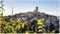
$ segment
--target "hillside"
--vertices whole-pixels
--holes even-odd
[[[8,16],[4,16],[2,21],[3,23],[1,25],[1,32],[4,33],[8,33],[9,31],[9,33],[13,32],[20,33],[25,33],[26,31],[30,33],[36,32],[37,33],[52,32],[57,33],[59,32],[59,21],[56,16],[52,15],[47,15],[49,14],[42,13],[38,11],[38,7],[36,7],[36,10],[35,8],[34,12],[21,13],[13,15]]]
[[[6,17],[11,18],[15,20],[17,20],[17,18],[22,18],[24,20],[23,18],[26,18],[25,22],[26,21],[28,21],[34,18],[35,17],[39,19],[41,18],[45,18],[45,19],[49,18],[51,20],[57,20],[57,16],[45,14],[46,13],[42,13],[38,11],[38,8],[36,8],[33,12],[21,13],[13,15],[5,16]]]

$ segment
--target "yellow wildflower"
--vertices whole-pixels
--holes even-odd
[[[28,31],[26,31],[26,34],[28,34]]]
[[[22,23],[22,27],[24,28],[24,23]]]
[[[41,30],[41,29],[37,31],[39,32],[44,32]]]
[[[42,26],[38,26],[38,30],[40,28],[44,28]]]
[[[42,18],[42,21],[46,19],[44,18]]]
[[[42,20],[38,20],[38,23],[36,24],[42,24]]]

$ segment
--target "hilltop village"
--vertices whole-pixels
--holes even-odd
[[[38,9],[38,8],[37,6],[33,12],[21,13],[10,16],[7,17],[14,19],[12,20],[17,20],[17,18],[21,18],[23,22],[28,21],[29,21],[33,18],[36,17],[38,19],[45,18],[46,20],[49,19],[52,21],[57,21],[57,17],[52,15],[49,15],[44,13],[40,13]]]
[[[36,33],[44,33],[45,32],[47,33],[47,32],[54,32],[54,33],[58,33],[59,32],[59,21],[56,16],[53,15],[49,15],[44,13],[39,12],[38,7],[35,8],[35,10],[33,12],[27,12],[27,13],[19,13],[20,14],[10,15],[10,16],[4,16],[4,19],[5,21],[3,22],[4,23],[4,25],[2,24],[2,26],[1,25],[2,29],[1,29],[1,32],[4,32],[7,33],[7,32],[17,32],[17,33],[25,33],[25,32],[33,33],[33,32],[36,32]],[[6,26],[7,28],[5,28]],[[6,23],[5,23],[6,22]],[[4,26],[4,27],[3,26]],[[4,28],[5,28],[5,29]],[[8,30],[7,30],[8,29]],[[10,30],[9,29],[10,29]],[[13,30],[12,30],[13,29]]]
[[[43,18],[53,20],[51,21],[56,21],[57,19],[57,17],[53,15],[49,15],[44,13],[40,13],[38,9],[38,8],[37,6],[33,12],[21,13],[9,16],[8,17],[13,19],[14,20],[18,20],[16,19],[22,17],[20,18],[24,21],[29,21],[33,18],[35,17],[39,19]]]

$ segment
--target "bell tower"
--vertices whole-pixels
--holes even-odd
[[[38,7],[36,7],[37,12],[38,11]]]
[[[38,7],[36,7],[34,11],[34,12],[38,12]]]

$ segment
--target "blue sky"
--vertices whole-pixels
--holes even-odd
[[[13,7],[14,14],[19,13],[25,12],[24,13],[29,11],[33,12],[36,6],[40,7],[39,8],[40,13],[41,12],[45,12],[44,13],[53,15],[60,16],[59,11],[60,13],[59,7],[59,3],[60,1],[58,0],[34,0],[36,1],[32,0],[4,0],[3,5],[4,3],[4,10],[5,8],[4,16],[7,15],[11,15],[12,9],[11,8]]]

